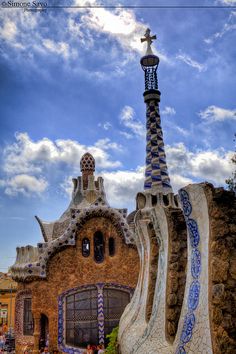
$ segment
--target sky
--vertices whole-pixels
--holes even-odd
[[[145,52],[145,46],[139,41],[148,26],[157,37],[152,49],[160,58],[158,78],[161,95],[160,111],[170,179],[175,192],[190,183],[208,181],[217,186],[225,186],[225,179],[231,176],[233,168],[230,160],[235,148],[233,140],[236,129],[236,104],[235,100],[236,78],[236,0],[174,0],[124,1],[73,0],[69,1],[47,1],[48,5],[132,5],[138,8],[52,8],[45,11],[29,12],[22,9],[0,7],[0,224],[0,271],[7,271],[7,267],[14,263],[17,246],[34,245],[43,240],[34,214],[44,220],[51,221],[58,219],[69,204],[72,184],[71,178],[80,175],[80,158],[87,150],[96,158],[96,174],[104,177],[107,196],[112,207],[127,207],[130,213],[135,207],[135,193],[143,190],[145,153],[145,105],[143,101],[144,75],[140,65],[140,58]],[[144,5],[171,5],[232,6],[232,8],[143,8],[137,7]]]

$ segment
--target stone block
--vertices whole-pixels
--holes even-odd
[[[212,269],[212,277],[214,282],[220,283],[226,281],[228,277],[229,263],[229,261],[225,261],[220,258],[214,258],[211,265]]]

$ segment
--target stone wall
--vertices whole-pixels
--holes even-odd
[[[188,353],[209,354],[230,354],[236,352],[235,341],[236,326],[235,321],[236,308],[235,263],[236,254],[235,249],[235,196],[231,193],[217,189],[207,183],[190,185],[180,190],[179,195],[182,209],[157,205],[152,208],[142,204],[137,212],[135,220],[135,228],[137,244],[141,261],[139,281],[133,299],[120,320],[119,343],[122,354],[184,354]],[[153,273],[152,260],[157,258],[152,251],[152,240],[155,236],[158,240],[159,246],[158,265],[156,265],[156,284],[150,289],[149,284],[150,272]],[[153,299],[151,314],[145,312],[151,310],[149,290]],[[148,231],[148,226],[151,222],[153,226],[153,232]],[[187,228],[187,249],[186,246],[186,226]]]
[[[24,290],[24,286],[21,284],[18,288],[17,296],[16,296],[15,317],[15,335],[17,339],[16,342],[16,354],[21,353],[23,353],[26,347],[30,347],[32,350],[33,348],[34,339],[33,336],[27,336],[23,334],[23,323],[24,299],[28,298],[32,298],[32,294],[30,289],[28,289]]]
[[[166,333],[168,340],[173,341],[176,334],[182,306],[184,294],[186,279],[187,251],[187,230],[182,210],[175,208],[166,208],[165,211],[168,221],[169,248],[168,263],[167,288],[166,299]]]
[[[214,354],[229,354],[236,353],[236,201],[234,193],[220,189],[214,189],[213,186],[208,184],[205,188],[208,201],[210,225],[210,256],[209,260],[210,274],[210,294],[209,298],[212,333],[212,339]]]
[[[159,249],[159,245],[152,222],[147,227],[148,232],[150,241],[150,263],[149,270],[148,291],[147,305],[146,312],[146,320],[149,321],[151,316],[153,304],[157,274],[158,270]]]
[[[136,248],[126,245],[123,239],[108,218],[100,217],[94,218],[87,221],[77,236],[76,246],[69,246],[52,256],[48,263],[47,276],[47,280],[37,280],[27,283],[19,285],[19,290],[28,289],[32,291],[32,309],[34,317],[38,317],[41,313],[46,315],[49,319],[50,349],[57,348],[58,328],[58,296],[65,291],[82,285],[100,283],[114,283],[135,288],[139,271],[139,263],[138,254]],[[97,263],[94,261],[93,250],[93,236],[96,231],[102,231],[105,239],[105,258],[103,263]],[[89,257],[83,257],[81,245],[83,237],[90,239],[91,252]],[[115,237],[115,255],[111,257],[108,253],[108,240],[110,236]],[[20,341],[17,341],[17,345],[20,346]]]

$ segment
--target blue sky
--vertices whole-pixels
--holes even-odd
[[[235,41],[236,19],[236,9],[60,9],[34,13],[1,8],[0,13],[0,161],[0,271],[4,271],[14,262],[15,247],[28,244],[36,245],[42,239],[34,214],[47,221],[57,219],[68,206],[71,187],[71,178],[80,174],[79,161],[85,151],[91,152],[96,159],[96,174],[104,177],[109,203],[115,207],[126,207],[133,211],[136,192],[143,189],[143,176],[145,156],[145,106],[143,102],[144,79],[139,60],[145,49],[139,40],[148,26],[158,36],[153,48],[160,58],[158,75],[161,98],[160,108],[168,164],[171,182],[175,191],[191,182],[210,181],[216,186],[223,186],[225,179],[233,172],[230,158],[234,150],[233,137],[235,131],[236,111],[235,95],[236,89]],[[235,0],[209,1],[198,0],[198,5],[236,5]],[[115,2],[77,0],[64,2],[66,4],[115,4]],[[179,1],[171,0],[170,5],[196,5],[196,1]],[[144,5],[144,1],[119,1],[120,5]],[[167,5],[166,1],[149,1],[154,4]]]

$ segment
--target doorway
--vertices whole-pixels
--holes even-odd
[[[40,321],[40,341],[39,345],[40,349],[46,347],[44,346],[48,346],[49,338],[49,322],[48,318],[45,314],[41,314]]]

